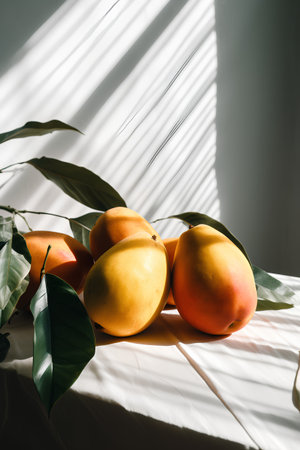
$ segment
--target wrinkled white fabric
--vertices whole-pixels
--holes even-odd
[[[207,448],[260,448],[266,450],[298,450],[300,438],[300,416],[292,401],[292,391],[298,364],[300,345],[299,333],[300,325],[300,305],[288,310],[257,312],[249,324],[243,329],[226,338],[219,338],[205,335],[191,328],[178,314],[177,309],[165,309],[157,320],[143,333],[126,339],[114,338],[96,331],[97,343],[96,354],[83,371],[70,390],[61,397],[54,406],[48,419],[31,379],[33,334],[31,316],[20,314],[0,331],[10,333],[11,348],[5,361],[0,364],[0,437],[10,438],[11,448],[22,443],[33,449],[37,448],[78,449],[92,445],[98,445],[102,448],[123,448],[130,444],[132,448],[149,448],[170,445],[174,448],[193,448],[197,445]],[[295,290],[300,293],[300,278],[280,277]]]

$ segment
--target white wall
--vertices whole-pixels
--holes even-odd
[[[186,211],[201,211],[218,218],[219,210],[214,165],[216,145],[215,119],[216,103],[216,46],[214,5],[212,0],[124,0],[117,2],[113,0],[98,0],[80,1],[66,0],[46,21],[42,21],[9,62],[0,80],[0,101],[3,106],[1,124],[2,131],[19,126],[29,120],[45,121],[54,118],[70,123],[84,132],[84,136],[67,133],[62,133],[40,139],[34,138],[4,143],[1,167],[11,162],[26,160],[34,156],[50,156],[78,164],[91,169],[115,187],[125,199],[128,205],[150,220]],[[12,178],[1,190],[1,201],[23,209],[48,211],[73,217],[88,212],[86,208],[67,198],[30,168],[26,169]],[[69,228],[65,222],[45,217],[31,216],[30,223],[36,228]],[[178,234],[183,228],[179,221],[160,222],[156,228],[164,236]],[[14,22],[6,32],[6,40],[14,39]]]
[[[29,120],[46,121],[55,118],[65,121],[85,132],[84,136],[66,132],[45,137],[7,142],[0,147],[0,168],[10,163],[45,155],[82,165],[92,170],[114,186],[131,206],[150,220],[185,211],[200,211],[222,220],[244,244],[253,262],[269,271],[300,275],[297,251],[300,246],[298,229],[299,215],[297,205],[299,186],[297,167],[299,160],[297,146],[300,136],[296,126],[300,113],[299,107],[296,115],[296,83],[295,66],[297,47],[295,38],[297,1],[271,0],[83,0],[26,0],[0,2],[0,102],[0,132],[17,127]],[[0,204],[9,204],[21,209],[49,211],[73,217],[89,212],[87,208],[68,198],[31,168],[27,167],[13,176],[0,190]],[[32,226],[69,232],[68,222],[47,216],[26,215]],[[157,227],[162,236],[179,234],[184,228],[177,222],[160,222]],[[148,165],[154,154],[156,159]]]
[[[299,149],[299,134],[297,125],[299,121],[299,66],[296,72],[295,62],[298,61],[299,41],[295,35],[299,19],[299,2],[275,0],[216,0],[216,20],[218,55],[217,155],[216,164],[221,211],[221,218],[241,240],[245,245],[253,262],[269,271],[300,275],[300,267],[298,254],[300,249],[299,225]],[[296,115],[298,105],[298,118]]]

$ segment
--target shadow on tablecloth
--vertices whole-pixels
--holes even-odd
[[[67,392],[57,401],[52,410],[49,418],[41,403],[33,382],[30,378],[18,375],[15,371],[11,370],[0,369],[0,442],[5,445],[5,450],[15,450],[21,448],[33,450],[78,450],[89,449],[114,450],[130,448],[132,450],[168,449],[177,450],[201,449],[210,450],[238,450],[245,449],[244,445],[213,437],[184,428],[180,428],[136,413],[129,412],[119,405],[87,396],[71,390]]]

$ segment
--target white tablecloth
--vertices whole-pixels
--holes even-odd
[[[166,309],[149,329],[139,335],[124,339],[113,338],[96,331],[97,343],[96,354],[83,371],[70,390],[61,397],[54,406],[48,418],[36,392],[31,377],[33,332],[30,317],[22,314],[13,317],[11,324],[4,327],[1,332],[9,332],[11,347],[6,359],[0,366],[0,442],[5,444],[4,449],[62,449],[66,450],[95,448],[108,449],[128,448],[135,449],[195,449],[227,449],[260,448],[264,450],[295,450],[300,448],[300,414],[292,403],[292,391],[298,365],[300,345],[300,278],[276,276],[292,287],[297,293],[297,306],[288,310],[256,312],[251,322],[243,329],[226,338],[210,337],[194,330],[180,318],[176,309]]]

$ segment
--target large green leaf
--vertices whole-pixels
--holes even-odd
[[[26,161],[26,162],[34,167],[42,173],[45,177],[53,182],[63,190],[68,195],[74,199],[87,206],[96,210],[104,211],[116,206],[126,206],[125,202],[115,189],[93,172],[83,167],[51,158],[43,157],[41,158],[36,158]]]
[[[54,132],[60,130],[70,130],[75,131],[81,133],[79,130],[73,127],[58,120],[53,120],[43,123],[35,121],[28,122],[23,126],[13,130],[0,134],[0,144],[12,139],[29,137],[34,136],[39,136]]]
[[[1,334],[0,332],[0,362],[1,362],[5,359],[7,354],[10,347],[10,343],[7,337],[9,334],[10,333]]]
[[[12,217],[8,217],[6,218],[0,217],[0,302],[0,327],[8,320],[14,309],[18,300],[26,289],[28,284],[28,276],[30,269],[30,256],[24,239],[17,231],[14,225]]]
[[[34,322],[33,379],[42,401],[49,413],[56,400],[73,384],[95,352],[95,338],[92,326],[86,311],[73,288],[61,279],[54,275],[46,273],[43,277],[38,290],[31,302],[30,308],[33,314]]]
[[[69,219],[69,223],[74,236],[74,237],[89,249],[89,234],[96,221],[103,213],[94,213],[92,212],[79,217]]]
[[[252,268],[254,275],[257,289],[258,299],[257,311],[268,310],[287,309],[293,307],[295,299],[295,292],[287,285],[283,283],[262,269],[252,264]]]
[[[188,225],[195,226],[201,224],[205,224],[211,226],[225,235],[242,251],[247,258],[252,268],[255,280],[258,297],[257,309],[258,311],[267,310],[272,310],[285,309],[293,307],[293,302],[295,295],[294,291],[291,288],[270,275],[262,269],[252,264],[245,249],[238,239],[220,222],[204,214],[196,212],[186,212],[181,214],[169,216],[165,218],[157,219],[154,222],[173,218],[181,220]]]

